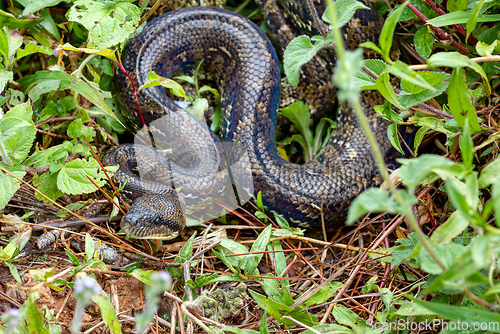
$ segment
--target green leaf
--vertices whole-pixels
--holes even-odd
[[[362,90],[376,89],[375,79],[367,73],[362,69],[355,74],[355,80]],[[373,59],[369,59],[364,61],[364,66],[373,73],[378,76],[382,73],[387,65],[384,61],[380,60]]]
[[[409,68],[408,65],[399,60],[398,60],[393,64],[386,67],[385,71],[403,79],[408,83],[411,83],[417,86],[428,89],[432,91],[436,91],[436,89],[417,73]]]
[[[22,162],[28,155],[33,144],[36,134],[36,129],[32,120],[32,111],[30,103],[26,102],[27,103],[20,104],[11,109],[0,122],[0,144],[14,162]]]
[[[450,110],[458,124],[464,129],[466,121],[467,118],[472,131],[476,132],[480,132],[481,130],[476,114],[475,109],[472,104],[468,89],[464,72],[461,68],[455,68],[452,73],[448,94],[448,105]]]
[[[442,168],[446,169],[454,165],[454,162],[441,156],[428,154],[424,154],[417,158],[413,159],[397,159],[403,165],[400,169],[399,176],[407,186],[411,189],[415,188],[423,178],[438,168]]]
[[[396,26],[399,20],[399,18],[406,6],[410,1],[408,0],[396,9],[392,11],[392,12],[388,17],[385,22],[383,26],[380,34],[379,41],[380,47],[382,51],[382,56],[385,61],[390,64],[392,61],[390,58],[390,52],[392,45],[393,37]]]
[[[38,176],[36,173],[33,179],[33,183],[37,188],[41,192],[48,197],[54,201],[63,195],[63,192],[58,189],[57,185],[57,181],[58,173],[53,174],[49,171]],[[45,201],[47,203],[51,203],[41,195],[37,193],[35,195],[37,199],[41,201]]]
[[[70,0],[33,0],[29,1],[26,1],[27,3],[21,15],[24,17],[28,16],[30,13],[34,14],[41,9],[48,7],[56,6],[57,5],[62,2],[69,3],[72,1]]]
[[[342,283],[338,282],[333,282],[325,285],[312,296],[310,297],[301,304],[300,303],[301,307],[306,308],[316,304],[320,304],[325,303],[329,299],[334,296],[334,295],[343,285]]]
[[[126,1],[116,1],[102,0],[98,1],[92,0],[77,0],[70,9],[67,15],[70,21],[81,23],[89,31],[88,38],[90,47],[102,50],[118,44],[126,40],[134,31],[138,25],[140,17],[140,11],[138,7],[131,3]]]
[[[289,106],[281,109],[280,113],[293,123],[298,132],[305,138],[306,142],[307,152],[311,151],[310,143],[311,144],[313,140],[313,135],[309,127],[310,125],[310,114],[308,105],[300,101],[296,101]]]
[[[53,50],[47,47],[40,45],[31,44],[27,44],[24,48],[25,49],[17,49],[17,59],[19,59],[29,55],[37,53],[41,53],[47,55],[51,55],[55,52]]]
[[[426,126],[421,126],[423,127],[419,128],[415,135],[414,142],[414,154],[416,158],[418,155],[418,149],[425,135],[431,128],[430,128]]]
[[[335,67],[332,82],[338,88],[337,97],[339,101],[349,101],[351,102],[359,100],[360,90],[354,74],[359,72],[362,68],[363,64],[363,52],[361,48],[359,48],[352,51],[344,50],[344,60],[341,64],[339,58]]]
[[[293,39],[287,46],[283,56],[284,69],[288,82],[295,87],[298,85],[300,69],[301,67],[312,59],[325,43],[317,42],[313,45],[310,38],[307,36],[302,35]]]
[[[474,145],[472,140],[469,126],[468,119],[465,119],[465,124],[462,133],[459,138],[459,145],[461,152],[463,162],[466,169],[472,170],[473,153]]]
[[[449,0],[447,3],[447,8],[449,12],[451,12],[462,11],[466,9],[469,2],[469,0]]]
[[[492,2],[492,0],[478,0],[474,5],[467,20],[466,27],[467,34],[466,37],[466,42],[467,42],[470,35],[473,31],[474,30],[479,19],[479,14],[481,10],[486,3]]]
[[[354,0],[340,0],[333,3],[333,5],[337,18],[337,23],[339,28],[343,26],[352,19],[354,14],[357,9],[370,9],[366,5],[361,2]],[[330,13],[329,9],[325,9],[322,19],[331,25],[331,21],[329,13]]]
[[[405,108],[399,101],[393,88],[390,81],[390,75],[389,73],[385,73],[381,75],[376,79],[376,87],[377,89],[383,96],[386,99],[392,104],[401,110],[404,110]]]
[[[448,67],[458,68],[459,67],[469,67],[477,73],[483,78],[483,82],[488,94],[491,94],[491,88],[489,84],[489,79],[481,66],[475,62],[471,61],[468,57],[457,52],[441,52],[433,55],[427,60],[427,64],[432,68],[441,66]]]
[[[420,300],[407,295],[406,297],[413,301],[415,303],[426,308],[442,318],[450,320],[456,323],[459,321],[469,323],[471,327],[473,323],[477,325],[478,318],[484,323],[500,323],[500,314],[476,307],[448,305],[440,303],[433,303]],[[488,326],[488,331],[491,332],[500,333],[500,329],[496,326]]]
[[[389,194],[387,190],[376,188],[370,188],[358,196],[352,203],[349,208],[347,220],[346,224],[348,225],[352,224],[364,215],[370,212],[385,212],[383,211],[393,212],[396,205],[393,198],[389,196]]]
[[[114,308],[108,296],[107,296],[102,293],[101,294],[93,296],[92,299],[98,306],[100,310],[102,318],[104,322],[109,328],[110,332],[116,334],[120,334],[122,333],[120,324]]]
[[[10,271],[12,275],[18,283],[22,285],[23,283],[23,282],[16,267],[10,262],[8,261],[4,261],[4,264],[8,266]]]
[[[61,49],[70,51],[83,52],[87,54],[95,54],[103,56],[117,63],[119,62],[117,57],[116,56],[116,51],[118,50],[113,50],[107,49],[99,50],[88,48],[77,48],[68,43],[63,44],[65,45],[59,45],[56,50],[57,52]],[[112,75],[112,72],[111,74],[108,75]]]
[[[34,291],[29,294],[28,298],[23,307],[24,318],[27,323],[27,328],[29,333],[45,334],[49,334],[49,332],[44,324],[44,320],[42,314],[36,305],[36,301],[39,297],[38,292]]]
[[[500,158],[496,158],[496,159],[485,166],[481,171],[479,178],[479,187],[482,189],[487,187],[493,183],[498,177],[500,174]]]
[[[265,251],[271,235],[271,225],[268,225],[260,234],[253,244],[251,248],[250,252],[261,252],[258,254],[252,255],[247,257],[246,262],[245,271],[244,269],[245,274],[249,275],[253,275],[258,265],[264,254],[263,251]]]
[[[429,26],[424,26],[415,33],[413,41],[414,41],[415,49],[419,55],[426,59],[431,55],[434,41],[434,38],[429,31]]]
[[[427,24],[431,24],[437,27],[448,26],[448,25],[469,23],[470,16],[472,16],[472,13],[467,11],[458,11],[446,14],[445,14],[429,20],[428,19]],[[476,14],[476,22],[496,22],[500,20],[500,14]],[[475,20],[471,20],[471,28],[473,21]],[[469,29],[466,30],[469,32]]]
[[[13,73],[14,72],[3,69],[0,69],[0,92],[4,92],[3,91],[8,83],[13,80]]]
[[[79,266],[80,264],[77,256],[76,256],[72,253],[66,248],[65,247],[65,252],[71,262],[74,266]]]
[[[478,41],[477,45],[476,43],[476,50],[478,54],[484,57],[487,57],[492,56],[493,53],[497,47],[498,43],[498,40],[495,40],[492,44],[488,44],[481,41]]]
[[[396,150],[402,154],[404,154],[404,152],[401,146],[398,135],[397,130],[397,123],[394,123],[390,124],[387,130],[387,135],[389,139],[391,144]]]
[[[85,193],[90,193],[96,191],[97,189],[91,181],[86,177],[88,176],[96,182],[101,188],[106,182],[105,176],[103,172],[99,172],[99,165],[94,158],[90,158],[88,161],[83,159],[76,159],[69,162],[60,169],[57,179],[57,187],[64,193],[74,195]]]
[[[13,29],[19,28],[23,28],[33,26],[42,21],[42,18],[19,19],[18,19],[13,15],[10,13],[0,10],[0,26],[8,26]]]
[[[434,130],[437,131],[441,132],[449,136],[453,135],[453,132],[452,132],[446,128],[444,123],[440,120],[434,117],[423,117],[418,120],[417,126],[424,126]]]
[[[185,100],[189,100],[182,86],[176,82],[171,79],[162,77],[157,74],[153,71],[150,71],[147,78],[145,83],[138,88],[138,92],[144,88],[153,87],[160,85],[170,90],[172,94],[179,97],[183,97]]]
[[[452,241],[451,240],[464,231],[469,225],[469,221],[462,216],[459,211],[454,211],[451,215],[445,222],[438,226],[438,227],[432,234],[430,240],[430,244],[434,246],[438,246],[448,244]]]
[[[59,88],[61,81],[59,80],[49,80],[42,83],[38,84],[31,89],[28,95],[34,103],[41,95],[53,91],[55,91]]]
[[[401,81],[401,87],[402,89],[398,96],[401,103],[406,109],[426,101],[443,93],[448,88],[450,75],[444,72],[419,72],[419,75],[435,88],[432,90],[426,89],[416,85],[403,79]]]

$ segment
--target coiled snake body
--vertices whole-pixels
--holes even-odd
[[[326,223],[334,222],[345,216],[347,207],[354,197],[373,184],[377,169],[365,137],[348,105],[339,105],[337,119],[337,129],[325,148],[309,165],[292,164],[281,158],[276,147],[276,128],[277,112],[280,96],[280,74],[278,58],[270,41],[254,23],[235,13],[217,8],[193,7],[174,11],[152,21],[128,46],[122,57],[124,66],[138,86],[144,83],[150,70],[168,78],[181,67],[203,61],[215,76],[221,93],[223,117],[222,132],[224,145],[196,119],[169,99],[162,88],[154,87],[142,90],[138,96],[139,105],[157,147],[161,146],[168,152],[166,156],[144,146],[134,145],[122,145],[109,150],[104,159],[105,164],[121,166],[114,176],[119,183],[127,182],[125,190],[130,198],[136,199],[121,225],[127,234],[137,238],[158,238],[165,239],[175,237],[183,227],[185,214],[194,211],[202,212],[207,220],[218,213],[205,209],[216,202],[226,209],[235,203],[220,203],[222,199],[234,197],[232,183],[241,202],[260,192],[264,206],[306,227],[320,222],[322,214]],[[370,10],[359,11],[344,32],[350,43],[374,38],[381,22],[374,22],[374,15]],[[135,108],[132,88],[126,77],[120,72],[117,83],[117,93],[123,112],[133,124],[142,124]],[[384,102],[374,92],[363,92],[362,97],[363,108],[378,138],[384,138],[387,128],[385,122],[376,117],[373,106]],[[380,139],[383,151],[388,148],[387,140]]]

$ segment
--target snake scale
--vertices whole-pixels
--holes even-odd
[[[161,87],[153,87],[142,90],[138,95],[138,102],[155,145],[162,148],[161,152],[145,146],[130,144],[120,145],[108,151],[103,160],[106,165],[120,165],[113,178],[119,183],[126,183],[124,193],[134,201],[129,211],[122,219],[121,226],[131,237],[167,239],[177,236],[185,224],[185,216],[193,211],[213,212],[205,208],[215,203],[226,209],[235,203],[221,204],[221,199],[230,198],[235,190],[240,203],[261,192],[263,204],[271,210],[302,226],[311,226],[320,222],[322,217],[328,225],[342,220],[351,201],[364,190],[373,185],[377,175],[377,169],[365,136],[349,105],[339,104],[337,114],[337,128],[324,149],[311,163],[304,165],[290,163],[281,158],[276,147],[277,110],[280,100],[280,73],[278,56],[270,40],[253,22],[233,12],[212,7],[190,7],[173,11],[151,21],[140,34],[129,43],[122,57],[123,65],[138,86],[144,84],[150,69],[165,77],[171,77],[179,69],[203,61],[206,70],[215,76],[221,96],[222,110],[222,142],[197,119],[173,102]],[[353,18],[343,29],[346,44],[351,48],[366,40],[376,39],[381,25],[378,14],[370,10],[358,10]],[[363,108],[384,152],[390,148],[386,137],[387,123],[376,116],[373,106],[384,102],[377,92],[363,91],[361,99]],[[122,72],[117,75],[117,96],[123,113],[133,125],[142,124],[135,107],[134,96],[130,82]],[[277,34],[282,28],[274,0],[258,0],[262,12]],[[306,14],[305,1],[283,1],[289,17],[297,16],[306,21],[303,28],[313,25]]]

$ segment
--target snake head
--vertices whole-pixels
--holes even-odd
[[[134,201],[127,214],[124,215],[121,221],[120,226],[128,236],[138,239],[161,239],[166,240],[176,238],[184,228],[186,224],[183,205],[176,191],[173,190],[158,194],[146,194]]]

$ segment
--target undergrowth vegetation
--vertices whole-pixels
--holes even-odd
[[[113,334],[134,328],[139,333],[160,328],[247,333],[282,331],[349,333],[432,332],[500,332],[500,225],[495,217],[500,211],[499,107],[500,103],[500,4],[498,0],[449,0],[436,3],[426,0],[413,0],[402,3],[374,2],[375,9],[386,18],[379,40],[362,44],[380,55],[381,59],[363,60],[361,50],[345,51],[339,30],[363,4],[353,0],[342,0],[330,5],[323,18],[330,26],[323,36],[301,36],[292,41],[284,53],[284,72],[291,85],[298,84],[300,67],[324,47],[335,46],[337,61],[333,78],[340,100],[351,102],[370,142],[385,185],[370,189],[352,202],[346,224],[360,223],[322,236],[290,226],[283,217],[267,214],[258,195],[251,213],[246,207],[227,214],[182,241],[172,244],[133,242],[114,230],[118,205],[103,216],[92,217],[88,212],[108,202],[98,190],[108,182],[98,160],[102,153],[126,137],[127,130],[113,97],[115,72],[123,70],[120,57],[126,41],[143,28],[151,7],[124,0],[0,0],[0,210],[2,226],[0,256],[4,269],[0,302],[4,333],[56,333],[101,330],[105,324]],[[303,149],[304,161],[309,162],[325,144],[335,125],[330,119],[323,119],[311,130],[308,107],[298,102],[281,111],[298,132],[282,140],[282,144],[296,143]],[[391,122],[387,135],[395,149],[411,157],[399,160],[401,167],[390,174],[364,117],[358,97],[362,89],[377,89],[387,102],[375,108],[379,116]],[[193,113],[201,117],[208,104],[208,94],[220,99],[217,89],[199,83],[197,69],[193,77],[179,76],[176,82],[151,73],[142,89],[160,84],[188,103]],[[226,5],[267,28],[255,4],[233,0]],[[413,142],[408,144],[397,131],[403,127],[415,127]],[[413,66],[390,57],[395,47],[407,55]],[[211,128],[216,131],[221,109],[216,107]],[[286,158],[297,150],[293,145],[279,150]],[[185,82],[195,88],[191,95],[178,82]],[[130,282],[140,282],[148,287],[142,304],[142,287]],[[158,306],[161,292],[168,307]],[[41,222],[52,232],[40,234]],[[117,293],[112,284],[121,284]],[[397,88],[390,83],[399,78]],[[74,229],[84,224],[84,232]]]

